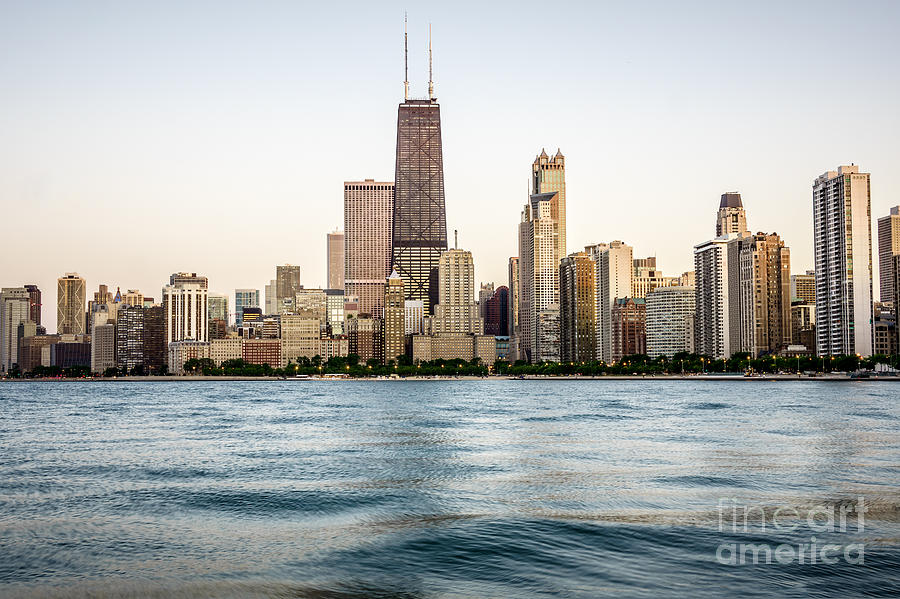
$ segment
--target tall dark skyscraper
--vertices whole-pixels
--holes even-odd
[[[408,75],[405,80],[405,100],[399,107],[398,112],[392,242],[392,266],[403,280],[407,300],[423,300],[426,313],[432,314],[438,301],[438,264],[441,253],[447,250],[447,236],[442,155],[440,107],[434,95],[431,73],[431,45],[429,39],[429,97],[425,99],[409,99]]]

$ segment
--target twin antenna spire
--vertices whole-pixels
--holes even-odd
[[[407,16],[405,12],[404,17],[404,98],[406,102],[410,99],[409,92],[408,67],[408,44],[407,21]],[[433,70],[432,69],[432,52],[431,25],[429,22],[428,45],[429,77],[428,88],[428,94],[429,100],[434,100]]]

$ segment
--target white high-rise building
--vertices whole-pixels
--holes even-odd
[[[594,261],[596,271],[595,276],[596,308],[597,359],[607,362],[612,361],[612,331],[611,310],[616,298],[626,298],[631,296],[634,270],[633,248],[621,241],[614,241],[607,244],[603,243],[584,247],[585,251]]]
[[[19,288],[3,288],[0,292],[0,372],[5,373],[11,369],[12,365],[18,363],[18,330],[20,324],[29,321],[30,311],[30,300],[28,288],[23,287]]]
[[[558,254],[560,226],[556,216],[558,212],[559,192],[532,194],[523,210],[519,227],[519,335],[517,347],[518,358],[533,362],[548,361],[559,357],[559,347],[539,346],[539,340],[559,339],[559,331],[538,331],[538,326],[558,326],[560,320],[549,318],[539,319],[538,314],[552,306],[559,307],[559,263],[562,257]]]
[[[108,369],[117,367],[116,350],[116,326],[113,317],[115,313],[111,312],[107,304],[98,304],[93,314],[93,325],[91,331],[91,372],[102,374]]]
[[[742,237],[740,233],[731,233],[694,246],[696,286],[695,329],[696,352],[717,359],[728,358],[741,349],[739,241]]]
[[[684,286],[659,287],[646,295],[646,334],[647,352],[650,357],[670,356],[680,352],[694,353],[694,318],[696,302],[695,288]]]
[[[167,285],[162,290],[166,329],[166,346],[173,342],[190,341],[205,343],[209,342],[208,331],[208,292],[206,287],[199,283],[179,283],[172,285]]]
[[[859,166],[839,166],[837,171],[829,171],[819,176],[813,184],[814,238],[816,289],[816,327],[818,355],[858,354],[866,357],[872,354],[874,337],[870,177],[869,173],[859,173]]]
[[[471,252],[458,249],[450,249],[441,254],[438,266],[438,303],[435,307],[435,316],[429,318],[425,328],[432,334],[462,334],[479,335],[483,334],[483,320],[478,315],[478,306],[475,300],[475,286],[474,261]]]

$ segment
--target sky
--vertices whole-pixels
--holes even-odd
[[[459,230],[459,246],[473,251],[478,280],[507,284],[507,258],[517,254],[517,228],[534,158],[543,148],[566,155],[568,250],[618,239],[633,245],[635,257],[655,255],[665,275],[692,269],[694,245],[713,237],[720,194],[741,192],[751,231],[778,232],[791,249],[794,273],[813,268],[811,182],[822,172],[853,162],[872,175],[872,221],[900,203],[900,35],[900,2],[507,2],[400,3],[390,2],[0,2],[0,286],[37,283],[44,292],[44,325],[55,331],[56,278],[72,270],[86,277],[89,297],[100,283],[156,297],[172,271],[193,271],[208,276],[211,290],[232,296],[234,288],[264,288],[280,263],[299,264],[305,287],[325,286],[326,233],[342,226],[342,181],[370,178],[393,181],[397,105],[403,98],[403,15],[408,12],[412,96],[427,94],[427,24],[432,23],[436,95],[441,103],[448,233]]]

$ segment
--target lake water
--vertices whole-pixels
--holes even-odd
[[[900,596],[900,384],[871,382],[545,381],[465,381],[0,383],[0,596],[184,597],[413,598],[526,597],[809,597]]]

